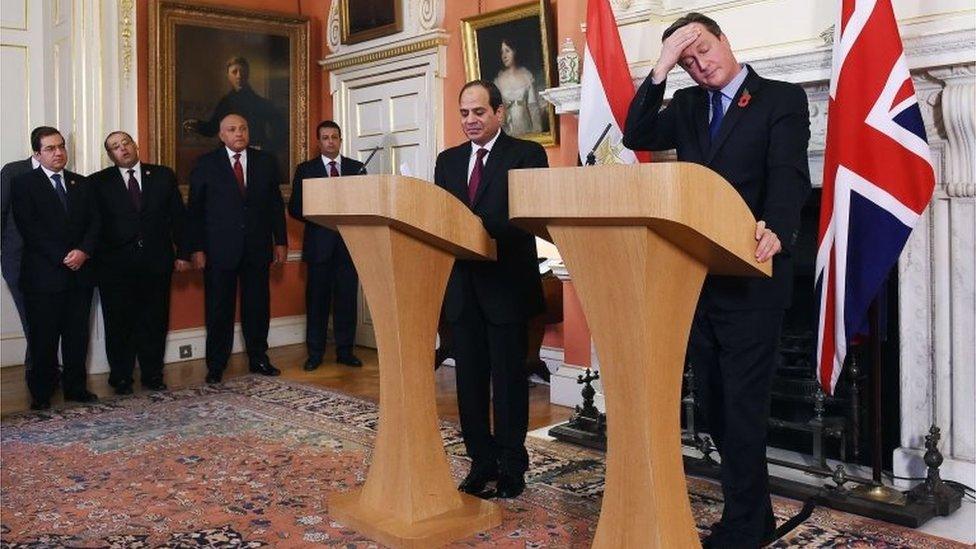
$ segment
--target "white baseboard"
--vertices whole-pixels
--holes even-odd
[[[164,363],[170,363],[205,358],[205,347],[206,331],[203,327],[170,331],[167,336],[166,347],[164,353]],[[305,342],[305,315],[271,318],[268,340],[269,347],[285,346]],[[109,368],[105,352],[102,332],[101,319],[97,317],[92,326],[92,337],[90,343],[88,371],[91,374],[108,372]],[[22,364],[27,342],[22,334],[4,335],[2,342],[2,367]],[[234,325],[233,353],[242,352],[244,348],[240,322]],[[190,356],[181,358],[179,349],[185,346],[190,346]]]

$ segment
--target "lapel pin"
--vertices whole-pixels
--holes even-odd
[[[743,108],[747,107],[751,100],[751,96],[748,89],[744,89],[742,94],[739,99],[737,103],[738,107]]]

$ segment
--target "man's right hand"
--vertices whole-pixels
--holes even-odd
[[[191,255],[192,262],[195,269],[204,269],[206,265],[206,257],[205,252],[201,251],[193,252]]]
[[[678,29],[663,42],[660,56],[652,72],[653,83],[658,84],[664,81],[667,75],[679,61],[684,50],[698,39],[702,31],[702,27],[698,25],[690,24]]]

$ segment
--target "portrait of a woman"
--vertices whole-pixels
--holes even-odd
[[[501,40],[500,51],[501,68],[494,79],[494,82],[501,92],[507,115],[503,127],[504,131],[511,136],[519,136],[547,131],[544,107],[540,98],[533,73],[519,63],[519,48],[512,39],[506,37]]]

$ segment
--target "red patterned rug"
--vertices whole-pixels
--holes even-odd
[[[243,377],[220,385],[141,395],[51,411],[13,416],[2,421],[2,485],[0,489],[0,547],[97,547],[306,547],[311,546],[374,547],[378,545],[329,518],[328,495],[348,490],[363,481],[377,418],[376,404],[315,387],[260,377]],[[503,502],[504,525],[458,542],[455,546],[546,547],[588,547],[594,532],[603,486],[603,455],[564,444],[529,439],[529,485],[523,497]],[[812,517],[773,547],[957,547],[961,545],[907,529],[835,511],[818,509]],[[711,481],[688,479],[695,518],[702,536],[721,513],[720,489]],[[468,469],[457,427],[444,422],[442,432],[456,478]],[[796,513],[800,503],[776,498],[775,509],[779,522]]]

